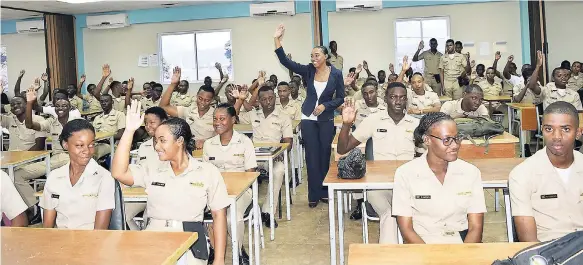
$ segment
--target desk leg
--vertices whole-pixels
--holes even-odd
[[[513,109],[510,108],[510,106],[507,106],[508,120],[508,131],[511,135],[512,133],[512,126],[514,113]]]
[[[112,166],[113,162],[114,153],[115,145],[114,145],[115,143],[114,136],[111,136],[110,139],[111,152],[110,155],[110,167]]]
[[[338,239],[339,259],[339,264],[342,265],[344,264],[344,240],[343,235],[344,231],[343,220],[343,205],[344,204],[339,201],[343,198],[342,193],[339,189],[337,192],[338,202]]]
[[[274,157],[270,158],[268,164],[269,162],[268,168],[269,166],[269,183],[268,187],[269,191],[269,196],[270,226],[270,238],[272,242],[275,238],[275,234],[274,207],[274,194],[273,190],[274,186],[273,179],[273,162],[274,164],[273,158]]]
[[[286,208],[287,220],[290,221],[291,219],[291,211],[290,194],[289,179],[289,175],[288,170],[289,172],[288,159],[288,152],[284,150],[284,163],[285,175],[286,199]]]
[[[334,197],[334,190],[333,188],[329,186],[328,189],[328,194],[329,202],[328,206],[329,216],[329,223],[330,227],[329,228],[330,250],[330,257],[331,265],[336,265],[336,244],[335,240],[336,234],[335,222],[334,205],[335,200]],[[341,203],[340,201],[339,204]]]
[[[231,204],[229,208],[230,213],[231,233],[232,255],[233,264],[238,264],[239,262],[239,255],[237,232],[237,222],[236,199],[233,198]]]
[[[521,129],[519,132],[519,141],[521,152],[521,157],[525,157],[525,140],[525,131]]]
[[[47,154],[45,157],[46,169],[46,176],[48,179],[48,176],[51,170],[50,155],[51,154]],[[35,191],[36,193],[36,190]]]
[[[504,187],[503,191],[505,203],[505,208],[506,222],[507,230],[508,242],[514,242],[514,238],[512,221],[511,210],[510,200],[509,193],[509,189]]]
[[[293,147],[290,151],[291,168],[292,176],[292,187],[293,195],[296,195],[296,160],[295,151],[296,147],[294,145]],[[286,152],[287,154],[287,151]],[[287,173],[287,170],[286,171]]]
[[[260,238],[259,233],[260,218],[261,218],[259,209],[258,200],[258,185],[257,180],[255,180],[252,185],[253,202],[253,218],[254,232],[253,230],[254,236],[254,242],[255,248],[254,246],[255,256],[255,264],[258,265],[260,264],[260,248],[259,244]],[[248,232],[251,233],[251,231]]]
[[[499,210],[499,189],[494,189],[495,193],[494,197],[495,201],[495,211],[498,212]]]
[[[14,178],[15,180],[14,169],[16,167],[12,166],[8,166],[8,172],[9,176],[11,179],[14,184],[14,180],[15,182]]]
[[[298,145],[297,152],[298,170],[298,179],[300,184],[302,183],[303,165],[303,148],[298,137],[297,147]]]

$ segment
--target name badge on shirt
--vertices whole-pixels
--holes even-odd
[[[431,199],[431,195],[417,195],[416,194],[415,199]]]
[[[142,161],[140,160],[144,160],[147,158],[144,156],[142,157],[140,157],[139,160]]]
[[[209,157],[209,161],[215,160],[215,157]]]
[[[56,194],[51,194],[51,198],[59,199],[60,195]]]
[[[204,184],[201,182],[192,182],[189,184],[195,187],[200,187],[200,188],[204,187]]]
[[[381,132],[385,133],[388,131],[385,129],[377,129],[377,132]]]
[[[238,157],[244,157],[244,154],[233,154],[233,156]]]
[[[367,115],[365,114],[360,114],[361,117],[367,117]]]
[[[10,126],[13,128],[17,128],[19,126],[15,125]]]
[[[156,182],[152,182],[151,185],[156,186],[165,187],[165,183]]]
[[[540,196],[542,200],[543,199],[554,199],[558,198],[558,195],[556,194],[545,194]]]
[[[258,120],[254,120],[254,122],[260,123],[260,121]]]

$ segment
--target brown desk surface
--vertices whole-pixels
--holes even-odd
[[[451,101],[452,99],[451,97],[445,96],[440,96],[439,99],[441,102],[447,101]]]
[[[228,193],[230,197],[238,197],[242,193],[249,188],[259,175],[259,172],[220,172],[224,180]],[[134,197],[138,198],[147,196],[144,188],[140,187],[127,187],[122,189],[123,197]]]
[[[97,110],[99,111],[80,111],[80,113],[82,116],[86,116],[96,114],[102,113],[104,111],[100,110]]]
[[[108,138],[115,135],[117,133],[113,132],[96,132],[96,135],[95,140],[100,140]]]
[[[283,151],[287,150],[289,143],[254,143],[254,147],[264,147],[281,146],[281,147],[278,151],[271,155],[270,156],[266,155],[258,155],[256,156],[261,157],[263,158],[272,156],[275,157],[280,155]],[[200,150],[194,150],[192,154],[193,157],[198,159],[202,158],[203,152],[203,150],[198,149]]]
[[[526,109],[534,109],[535,107],[535,105],[530,103],[507,103],[506,105],[514,109],[521,109],[519,110]]]
[[[234,130],[236,131],[251,132],[253,131],[253,128],[251,124],[235,124],[234,126]],[[301,120],[292,120],[292,128],[294,131],[294,133],[301,122]]]
[[[338,173],[338,169],[337,162],[332,162],[328,173],[323,183],[328,183],[332,184],[337,183],[381,183],[394,182],[394,174],[397,168],[408,161],[404,161],[367,161],[367,172],[363,178],[355,180],[351,180],[341,179],[337,177]],[[482,182],[491,184],[506,183],[508,179],[510,171],[525,159],[521,158],[497,158],[495,159],[478,159],[464,160],[479,168],[481,172]]]
[[[516,137],[505,131],[502,135],[499,135],[490,139],[488,144],[495,144],[514,143],[518,143],[520,139]],[[484,143],[484,142],[483,138],[477,138],[473,140],[478,144],[480,144]],[[469,144],[474,144],[468,140],[464,140],[463,142],[462,140],[462,145]]]
[[[535,243],[484,243],[480,244],[470,244],[442,245],[438,244],[430,245],[419,244],[405,245],[389,245],[367,244],[350,244],[347,265],[368,265],[372,264],[395,265],[443,265],[460,264],[483,265],[490,265],[497,259],[505,259],[512,256],[517,252],[524,248],[530,246]]]
[[[511,96],[505,95],[501,95],[503,96],[492,96],[484,97],[483,101],[495,101],[506,102],[510,102],[511,100]]]
[[[81,264],[88,265],[108,265],[115,264],[134,265],[151,264],[175,264],[182,254],[186,252],[197,239],[197,233],[177,232],[124,231],[100,230],[75,230],[32,228],[1,228],[2,250],[1,264],[44,265]],[[32,246],[32,242],[38,242]]]
[[[2,154],[2,159],[1,163],[2,167],[4,167],[19,163],[26,160],[43,157],[50,153],[50,151],[3,151]]]

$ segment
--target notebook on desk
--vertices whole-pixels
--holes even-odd
[[[281,146],[274,146],[270,147],[255,147],[255,154],[258,155],[271,155],[275,153],[281,149]]]

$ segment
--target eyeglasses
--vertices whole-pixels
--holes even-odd
[[[430,136],[437,139],[441,140],[444,146],[450,146],[455,140],[456,144],[460,144],[462,140],[463,137],[460,135],[454,136],[456,137],[450,137],[442,138],[432,135],[428,135]]]

